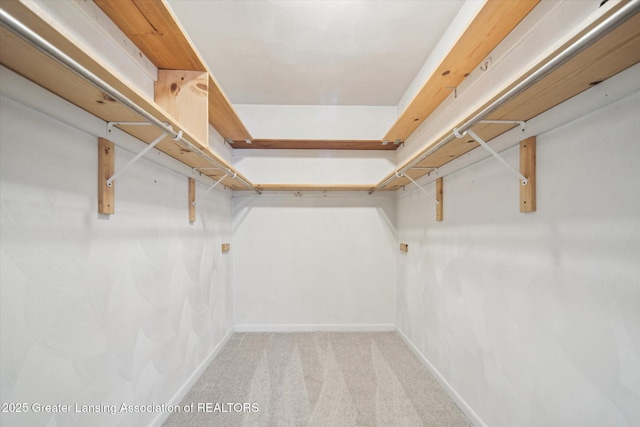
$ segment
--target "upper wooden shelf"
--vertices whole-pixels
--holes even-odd
[[[457,42],[388,132],[383,139],[389,141],[406,140],[439,105],[450,95],[452,90],[457,87],[522,20],[541,0],[522,0],[516,1],[488,0]]]
[[[0,63],[10,69],[107,122],[144,121],[139,116],[84,79],[3,27],[0,30]],[[155,103],[128,85],[112,70],[97,58],[82,50],[43,19],[18,0],[2,0],[1,7],[8,13],[111,86],[144,109],[157,119],[183,131],[183,137],[204,154],[202,155],[167,137],[155,147],[161,151],[193,168],[211,168],[215,164],[234,171],[236,170],[209,150],[207,141],[202,141],[194,136],[178,121]],[[120,126],[124,131],[145,142],[149,143],[161,135],[161,131],[153,126]],[[235,191],[247,189],[239,182],[229,177],[221,183]],[[204,169],[203,173],[218,181],[226,172],[221,169]],[[242,175],[237,174],[248,182]]]
[[[443,61],[382,140],[368,141],[320,140],[253,139],[195,48],[169,7],[164,0],[93,0],[109,17],[158,68],[206,71],[212,76],[209,85],[209,122],[226,139],[233,141],[233,148],[273,149],[394,150],[400,146],[393,143],[397,140],[404,141],[446,98],[451,92],[451,87],[457,86],[513,29],[541,0],[521,0],[517,1],[489,0]],[[250,145],[244,140],[252,140]],[[390,142],[382,145],[383,140]]]
[[[518,120],[527,121],[620,72],[640,62],[640,14],[636,14],[625,22],[592,44],[560,67],[543,78],[487,116],[486,120]],[[439,168],[479,146],[472,138],[461,138],[452,141],[431,154],[408,170],[407,174],[415,180],[429,173],[429,168]],[[458,126],[468,120],[544,64],[590,29],[623,6],[627,2],[621,2],[600,19],[573,39],[569,41],[531,70],[463,120]],[[474,132],[487,142],[510,129],[517,125],[493,124],[480,123],[473,127]],[[429,148],[444,140],[452,132],[449,131],[435,139],[432,144],[404,163],[398,170],[402,170],[428,152]],[[390,174],[378,184],[392,179],[385,188],[398,189],[410,183],[406,177],[394,178],[394,174]]]

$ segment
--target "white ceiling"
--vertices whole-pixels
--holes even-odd
[[[169,4],[232,103],[237,104],[310,105],[346,105],[395,106],[398,102],[462,6],[465,0],[292,0],[286,1],[256,0],[168,0]]]

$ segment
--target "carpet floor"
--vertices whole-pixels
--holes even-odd
[[[306,333],[235,333],[181,402],[181,406],[194,404],[192,413],[173,413],[163,426],[225,426],[313,426],[326,427],[373,426],[419,426],[446,427],[472,426],[468,420],[395,332],[342,333],[338,332],[310,332]]]

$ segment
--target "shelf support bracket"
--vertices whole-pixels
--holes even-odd
[[[407,174],[406,173],[402,173],[396,172],[395,175],[399,178],[400,178],[404,177],[408,179],[414,184],[425,194],[437,204],[439,204],[439,201],[433,196],[429,193],[420,185]]]
[[[201,195],[199,199],[202,199],[206,194],[212,190],[226,178],[230,175],[227,172],[226,174],[212,185]],[[193,202],[192,200],[192,205],[195,206],[196,204],[195,196]],[[236,174],[235,172],[231,179],[235,178]]]
[[[113,174],[115,162],[114,159],[114,143],[104,138],[98,138],[98,212],[101,214],[115,214],[114,203],[115,199],[114,195],[115,191],[114,186],[107,186],[107,178]]]
[[[167,136],[167,133],[163,133],[146,147],[141,151],[132,159],[120,169],[107,179],[106,182],[107,187],[112,187],[115,178],[145,155],[146,153],[152,149]],[[182,131],[178,131],[178,136],[182,136]]]
[[[470,129],[461,133],[459,132],[457,128],[454,128],[453,132],[457,139],[463,138],[467,134],[475,140],[487,151],[494,157],[498,160],[510,171],[518,177],[519,177],[522,182],[522,185],[525,186],[528,184],[528,179],[522,174],[507,162],[501,155],[492,148],[481,138]]]
[[[528,180],[528,184],[520,186],[520,212],[532,212],[536,211],[536,137],[532,136],[520,142],[520,171]]]
[[[436,197],[437,201],[436,210],[436,221],[443,221],[443,177],[436,178]]]
[[[196,188],[196,182],[194,178],[188,177],[188,189],[189,211],[189,222],[192,223],[196,221],[196,210],[195,206]]]

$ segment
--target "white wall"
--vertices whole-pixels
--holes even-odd
[[[271,105],[235,104],[234,107],[254,138],[259,139],[327,139],[350,140],[381,140],[397,118],[397,111],[395,106],[355,106],[333,105]]]
[[[308,192],[298,198],[288,193],[278,196],[234,197],[233,239],[234,265],[234,313],[236,326],[241,330],[370,329],[391,328],[395,317],[395,256],[396,240],[394,224],[395,205],[393,197],[330,193],[326,198]]]
[[[631,426],[640,424],[640,302],[640,193],[637,187],[640,177],[637,161],[640,156],[640,91],[622,100],[538,137],[538,211],[527,214],[518,213],[518,180],[493,158],[444,178],[444,221],[436,224],[433,203],[418,191],[398,195],[398,239],[409,244],[409,254],[398,256],[397,325],[424,358],[428,360],[456,393],[487,426]],[[504,153],[510,164],[518,165],[518,148],[513,148]]]
[[[180,395],[191,376],[225,338],[232,327],[231,257],[220,253],[220,243],[230,241],[231,192],[211,192],[199,202],[197,223],[189,225],[187,210],[187,178],[143,158],[116,180],[116,214],[108,218],[97,213],[97,138],[43,115],[2,95],[0,101],[0,204],[1,378],[2,402],[17,402],[72,405],[169,403]],[[26,414],[0,414],[0,424],[15,426],[146,426],[160,414],[50,414],[30,412]],[[101,121],[2,68],[2,89],[48,110],[65,114],[65,118],[89,127]],[[133,154],[116,147],[116,168],[123,165]]]
[[[319,150],[264,150],[242,149],[234,152],[232,164],[254,183],[261,184],[269,183],[284,184],[364,184],[374,186],[380,179],[394,170],[395,166],[394,160],[395,156],[394,152],[385,151]]]

